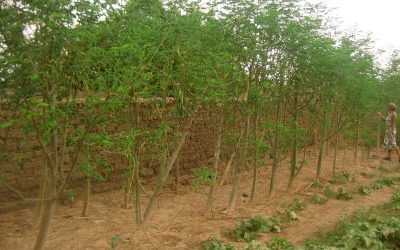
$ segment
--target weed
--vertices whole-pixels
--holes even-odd
[[[314,204],[323,204],[327,202],[328,200],[328,198],[327,197],[323,197],[316,194],[314,194],[311,198],[311,202]]]
[[[342,187],[339,187],[336,195],[336,199],[341,200],[348,200],[352,199],[352,195],[348,192],[348,190]]]
[[[359,194],[364,195],[370,195],[371,193],[371,191],[368,187],[364,186],[359,186],[358,190]]]
[[[272,250],[269,248],[264,244],[254,241],[252,241],[248,246],[243,249],[244,250]]]
[[[288,240],[284,238],[278,237],[275,238],[269,241],[266,245],[270,250],[294,250],[295,248],[293,244]]]
[[[215,173],[209,169],[205,166],[201,166],[191,169],[191,171],[196,178],[196,180],[192,182],[192,185],[195,187],[199,187],[203,185],[208,185],[212,184],[213,177]]]
[[[345,171],[343,172],[342,172],[331,180],[329,182],[333,184],[339,184],[341,185],[346,183],[350,181],[354,181],[354,179],[351,174]]]
[[[326,187],[323,191],[324,195],[328,198],[332,198],[336,196],[336,194],[333,190],[328,187]]]
[[[219,239],[215,238],[211,238],[201,243],[201,249],[204,250],[237,250],[239,249],[234,246],[229,244],[225,244],[220,241]]]
[[[258,238],[258,233],[271,232],[281,232],[280,224],[280,220],[275,217],[271,217],[267,219],[261,216],[257,216],[248,220],[241,220],[238,227],[233,231],[233,236],[236,241],[244,241],[249,242]]]
[[[375,180],[375,181],[372,186],[375,189],[381,189],[385,186],[391,187],[395,185],[396,181],[398,181],[397,178],[392,178],[384,176],[383,176]]]

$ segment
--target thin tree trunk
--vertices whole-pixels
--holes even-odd
[[[359,129],[360,131],[359,125],[360,127],[359,120],[357,117],[356,132],[356,136],[355,145],[354,156],[353,165],[355,165],[357,163],[358,159],[359,143],[360,134]]]
[[[380,135],[381,131],[381,124],[379,121],[378,126],[377,141],[377,148],[378,152],[377,154],[380,159],[381,156],[381,151],[380,147],[381,143]]]
[[[347,146],[348,142],[346,138],[345,139],[345,144],[344,148],[343,152],[344,150],[343,155],[343,165],[342,166],[344,170],[345,168],[345,162],[346,156]]]
[[[145,223],[149,218],[156,204],[161,193],[163,187],[168,177],[170,172],[176,161],[182,148],[188,134],[189,134],[189,130],[193,123],[194,119],[194,114],[190,119],[189,123],[185,131],[182,135],[177,147],[176,146],[175,150],[170,158],[162,176],[158,182],[155,190],[150,199],[150,201],[144,213],[143,223]]]
[[[56,179],[56,170],[54,165],[49,164],[49,169],[50,171],[48,175],[48,184],[46,187],[46,192],[44,205],[40,222],[39,232],[38,232],[35,243],[34,250],[43,250],[44,246],[53,216],[56,203],[57,194]]]
[[[53,189],[52,195],[50,196],[46,196],[47,200],[46,200],[44,205],[43,214],[41,218],[40,227],[36,240],[34,248],[34,250],[42,250],[44,246],[53,216],[55,207],[55,200],[52,196],[55,195],[55,188],[51,188]]]
[[[319,179],[321,175],[322,165],[323,155],[325,147],[326,141],[325,142],[327,130],[326,125],[327,115],[325,111],[324,110],[323,121],[323,133],[321,138],[321,142],[319,150],[317,168],[317,174],[316,178]]]
[[[34,250],[39,250],[43,249],[47,236],[53,216],[56,203],[56,199],[58,198],[59,194],[57,191],[57,151],[57,130],[54,130],[50,141],[50,151],[48,148],[42,141],[40,137],[40,129],[38,124],[34,120],[34,124],[36,128],[36,135],[40,144],[41,144],[43,152],[46,155],[49,168],[48,179],[48,183],[46,193],[44,206],[40,223],[39,231],[37,235],[35,243]],[[51,88],[48,92],[49,94],[49,105],[53,110],[55,107],[55,101],[54,88],[52,85]]]
[[[254,133],[254,160],[253,165],[254,163],[253,170],[253,177],[251,193],[249,203],[252,204],[254,200],[256,191],[257,178],[258,164],[258,156],[257,141],[258,129],[259,111],[259,107],[258,102],[256,103],[255,112]]]
[[[40,179],[40,185],[37,206],[35,212],[33,225],[37,226],[43,213],[44,206],[45,202],[45,197],[47,188],[48,177],[47,179],[48,174],[47,173],[48,169],[46,157],[44,155],[43,158],[42,171]]]
[[[333,164],[333,176],[335,176],[336,172],[337,158],[338,154],[339,140],[339,131],[336,132],[335,141],[334,157]]]
[[[84,204],[82,212],[82,216],[86,218],[88,207],[90,195],[91,185],[91,179],[88,177],[86,177],[85,180],[85,185],[84,200]]]
[[[297,90],[295,94],[294,107],[294,118],[293,116],[294,122],[294,126],[293,131],[294,129],[294,135],[292,147],[291,163],[290,170],[290,175],[288,185],[288,189],[292,189],[294,180],[296,174],[297,162],[297,158],[298,130],[298,111],[297,107],[298,105],[298,101]]]
[[[177,162],[176,160],[174,175],[175,173],[175,191],[177,192],[179,191],[180,175],[180,159],[178,156]]]
[[[141,224],[143,219],[142,220],[141,203],[141,190],[140,186],[139,165],[139,153],[138,153],[135,158],[134,174],[135,190],[135,204],[136,222],[138,225]]]
[[[233,151],[231,155],[227,165],[221,178],[219,185],[224,185],[225,180],[228,173],[231,168],[233,160],[236,154],[236,151]]]
[[[234,180],[232,184],[232,188],[227,208],[227,211],[230,212],[234,211],[238,191],[240,182],[241,174],[241,169],[243,166],[245,162],[247,154],[247,150],[249,135],[249,130],[250,116],[247,116],[246,120],[244,144],[242,152],[240,153],[240,157],[235,165],[234,174]]]
[[[221,147],[222,132],[223,120],[223,116],[221,115],[218,127],[218,131],[216,143],[214,153],[214,158],[213,165],[214,175],[213,175],[208,195],[205,213],[206,216],[210,215],[212,211],[212,205],[216,186],[218,169],[220,155]]]
[[[273,194],[275,183],[276,171],[279,165],[279,161],[277,157],[274,157],[271,169],[271,175],[269,189],[268,195],[271,196]]]

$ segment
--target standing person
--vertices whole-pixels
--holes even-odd
[[[376,113],[384,122],[385,120],[386,129],[384,141],[384,146],[388,151],[388,156],[383,158],[385,160],[391,161],[391,159],[392,151],[395,150],[398,156],[400,162],[400,153],[399,149],[396,144],[396,121],[397,115],[395,111],[396,111],[396,105],[393,103],[389,103],[388,106],[388,116],[385,118],[380,112]]]

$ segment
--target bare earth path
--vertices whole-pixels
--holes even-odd
[[[329,200],[325,205],[315,205],[310,203],[310,195],[305,195],[301,191],[310,184],[315,173],[315,156],[297,179],[294,189],[290,192],[286,191],[288,171],[288,162],[283,163],[279,170],[276,193],[271,197],[266,197],[267,185],[269,178],[269,166],[260,169],[259,173],[258,190],[255,204],[249,205],[247,195],[241,195],[250,193],[251,183],[251,172],[244,171],[240,188],[240,193],[235,212],[227,214],[222,211],[225,207],[229,196],[230,185],[219,186],[216,192],[213,218],[204,218],[203,213],[206,200],[205,190],[197,190],[189,186],[182,186],[179,194],[166,190],[161,199],[158,208],[147,225],[140,229],[135,226],[133,209],[121,209],[123,191],[119,190],[94,196],[91,201],[89,215],[86,219],[79,216],[83,204],[79,199],[72,207],[66,206],[58,206],[45,249],[111,249],[111,238],[115,239],[117,249],[137,249],[141,250],[160,249],[197,249],[200,242],[215,236],[227,242],[226,232],[234,228],[239,219],[251,217],[257,215],[270,216],[296,198],[302,199],[308,203],[307,209],[299,213],[299,220],[288,224],[283,233],[271,235],[263,235],[260,241],[266,241],[272,237],[281,236],[286,237],[295,243],[301,243],[307,238],[316,236],[321,232],[330,231],[338,221],[358,209],[365,209],[386,203],[391,198],[392,189],[373,190],[371,196],[362,196],[354,193],[354,200],[347,201]],[[0,215],[0,249],[32,249],[37,229],[32,226],[33,209],[24,209]],[[376,157],[352,167],[352,159],[345,160],[344,169],[340,161],[338,171],[349,170],[355,178],[355,182],[349,182],[343,185],[350,190],[355,190],[360,185],[369,185],[382,174],[378,167],[383,164],[393,173],[384,173],[385,175],[398,176],[394,171],[399,167],[398,163],[383,163]],[[324,158],[325,179],[329,179],[332,159],[330,155]],[[375,174],[374,178],[362,177],[361,172]],[[331,185],[332,189],[336,189],[339,185]],[[143,197],[144,206],[147,201],[147,197]]]

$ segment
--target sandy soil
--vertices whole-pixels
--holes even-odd
[[[154,212],[148,224],[139,229],[135,224],[134,209],[122,209],[123,195],[121,190],[96,195],[91,199],[89,215],[84,218],[80,216],[82,201],[78,199],[72,206],[58,206],[50,231],[45,249],[111,249],[111,242],[114,237],[116,244],[116,249],[136,249],[140,250],[161,249],[198,249],[200,243],[210,237],[216,236],[224,241],[230,241],[227,237],[227,232],[233,229],[239,219],[251,217],[257,215],[270,216],[280,210],[295,198],[302,199],[308,203],[307,208],[299,214],[299,220],[286,225],[283,233],[263,235],[260,241],[264,242],[272,237],[281,236],[285,237],[300,245],[305,239],[333,229],[337,221],[359,209],[364,209],[385,203],[390,199],[393,189],[374,190],[370,196],[362,196],[355,193],[353,200],[347,201],[329,200],[326,204],[320,205],[311,204],[310,200],[313,192],[309,187],[315,175],[316,155],[309,157],[310,162],[296,180],[295,186],[290,192],[286,190],[289,166],[287,162],[283,162],[279,168],[276,191],[272,197],[266,197],[270,166],[260,167],[256,199],[253,205],[248,205],[251,185],[251,171],[243,171],[239,195],[234,213],[227,213],[223,211],[228,201],[231,185],[227,184],[217,188],[214,206],[214,213],[210,219],[203,216],[207,189],[195,189],[189,185],[182,185],[179,192],[166,190],[161,197],[158,208]],[[33,209],[22,209],[0,215],[0,249],[32,249],[37,231],[37,228],[32,225]],[[357,165],[353,167],[352,154],[348,151],[348,159],[342,164],[341,152],[338,164],[338,172],[345,170],[351,172],[356,181],[341,185],[355,192],[359,185],[370,185],[380,174],[391,175],[397,175],[398,162],[387,163],[374,156],[367,160],[360,159]],[[331,180],[332,153],[324,158],[324,180]],[[371,173],[377,176],[372,178],[362,177],[361,172]],[[390,173],[384,173],[378,169],[383,163]],[[340,185],[326,183],[335,189]],[[143,197],[144,206],[147,202],[147,197]],[[151,185],[146,186],[150,189]]]

